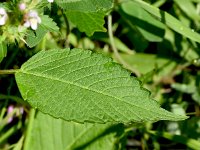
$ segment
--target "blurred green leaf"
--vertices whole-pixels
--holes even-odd
[[[131,65],[140,72],[140,73],[145,74],[149,72],[154,70],[155,69],[157,70],[162,69],[166,69],[166,67],[170,64],[174,63],[174,62],[168,59],[160,57],[156,55],[152,54],[138,53],[136,53],[131,55],[129,54],[120,54],[123,59],[129,64]],[[165,73],[166,75],[166,72]]]
[[[189,93],[190,94],[195,92],[196,90],[196,88],[193,82],[193,84],[187,84],[173,83],[172,85],[172,89],[173,88],[177,90],[185,93]]]
[[[188,83],[174,83],[170,86],[173,88],[179,91],[184,93],[191,94],[192,99],[198,103],[200,106],[200,83],[199,78],[200,78],[198,74],[197,76],[193,77],[195,76],[190,76]]]
[[[115,37],[114,38],[114,42],[117,49],[122,52],[129,54],[133,54],[134,52],[134,51],[129,49],[125,44],[125,43],[122,42],[119,38]],[[98,39],[100,40],[110,44],[110,40],[107,38],[100,38],[102,39]]]
[[[181,9],[189,18],[194,20],[196,21],[200,21],[200,17],[197,11],[196,10],[196,9],[192,1],[190,0],[174,0],[174,1]]]
[[[188,38],[192,39],[192,40],[200,43],[200,35],[188,27],[187,27],[182,23],[174,17],[166,12],[159,9],[143,1],[139,0],[134,0],[133,2],[138,4],[144,9],[151,14],[156,18],[160,20],[161,22],[165,24],[172,29],[177,32],[187,37]]]
[[[164,52],[162,51],[168,52],[168,55],[171,55],[170,50],[172,53],[172,51],[176,53],[183,58],[190,62],[199,57],[199,55],[196,48],[194,48],[191,44],[186,38],[181,36],[181,35],[171,31],[172,30],[166,29],[165,37],[163,42],[162,43],[158,43],[159,47],[159,51],[160,50],[162,54]],[[165,55],[167,55],[166,53]]]
[[[117,146],[115,142],[116,142],[117,139],[116,134],[122,132],[123,130],[123,126],[121,125],[103,124],[89,124],[91,123],[80,124],[72,122],[68,122],[63,120],[54,118],[48,115],[38,112],[36,118],[33,123],[33,126],[32,131],[30,137],[30,142],[28,148],[28,150],[73,150],[77,149],[92,150],[100,150],[109,149],[109,150],[113,149]]]
[[[165,27],[161,22],[157,20],[148,13],[142,8],[141,9],[140,5],[131,1],[124,3],[121,4],[121,7],[122,11],[120,11],[121,15],[123,15],[126,20],[135,26],[148,41],[152,41],[153,42],[158,41],[156,42],[161,41],[164,35]]]

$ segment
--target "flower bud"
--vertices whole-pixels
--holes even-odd
[[[36,30],[38,28],[38,24],[42,23],[41,22],[41,18],[39,17],[37,12],[32,10],[27,14],[25,16],[25,21],[24,26],[26,27],[30,27],[34,30]]]
[[[53,3],[55,1],[53,0],[48,0],[48,2]]]
[[[4,8],[0,8],[0,26],[5,25],[6,21],[8,18],[8,16]]]
[[[19,5],[19,9],[22,11],[26,9],[26,4],[24,3],[20,3]]]

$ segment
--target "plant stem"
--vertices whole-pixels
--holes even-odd
[[[2,143],[9,137],[19,129],[21,128],[22,124],[20,121],[18,124],[14,126],[5,133],[0,137],[0,143]]]
[[[26,132],[24,146],[23,150],[29,150],[31,134],[33,126],[34,119],[36,110],[32,108],[31,109],[29,114],[29,118]]]
[[[5,99],[9,100],[7,99],[13,100],[21,104],[28,106],[30,106],[28,103],[21,98],[16,96],[8,95],[0,94],[0,100],[5,100]]]
[[[61,9],[62,13],[66,26],[66,34],[65,47],[69,47],[68,34],[69,36],[70,31],[70,27],[69,22],[64,12],[63,13],[63,9],[62,11]]]
[[[121,57],[115,45],[113,34],[112,29],[112,16],[110,15],[108,15],[108,29],[109,37],[112,49],[113,49],[114,54],[119,62],[123,65],[128,69],[134,73],[137,75],[135,76],[140,76],[140,73],[135,69],[124,61]]]
[[[0,70],[0,74],[14,74],[20,69],[10,69],[8,70]]]

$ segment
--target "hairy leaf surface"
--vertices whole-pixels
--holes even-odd
[[[53,19],[46,15],[42,15],[44,16],[41,16],[42,24],[41,25],[46,29],[49,31],[54,32],[54,31],[57,32],[59,31],[59,29],[57,25],[53,20]]]
[[[72,122],[68,122],[60,119],[56,119],[48,115],[38,112],[36,118],[33,123],[33,128],[30,137],[30,142],[28,148],[28,150],[72,150],[76,149],[93,150],[113,149],[115,147],[116,133],[117,133],[123,130],[123,129],[122,125],[100,124],[92,124],[90,123],[80,124]]]
[[[68,48],[63,50],[56,50],[42,51],[38,53],[25,63],[24,63],[19,71],[15,74],[17,83],[23,98],[29,102],[34,107],[57,118],[62,118],[66,120],[70,120],[80,122],[96,122],[100,123],[111,122],[120,122],[125,123],[164,120],[178,120],[185,119],[186,117],[173,114],[159,107],[158,103],[149,97],[149,92],[141,87],[140,83],[135,77],[130,77],[130,73],[119,65],[113,62],[111,58],[106,57],[101,54],[92,53],[91,51],[78,49],[69,50]]]

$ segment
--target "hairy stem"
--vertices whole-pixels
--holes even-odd
[[[24,105],[29,106],[29,104],[21,98],[17,96],[8,95],[0,94],[0,100],[3,100],[8,99],[13,100],[19,103]]]
[[[0,74],[14,74],[20,69],[10,69],[8,70],[0,70]]]

